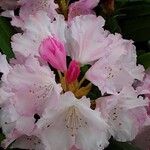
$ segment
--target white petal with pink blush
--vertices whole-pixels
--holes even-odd
[[[150,99],[150,69],[147,69],[146,72],[144,79],[141,83],[137,88],[137,89],[139,92],[139,94],[145,94],[146,97],[147,95]]]
[[[43,11],[47,12],[48,16],[51,18],[52,18],[57,15],[56,8],[57,10],[58,6],[54,1],[55,0],[30,0],[32,1],[26,0],[19,0],[19,4],[21,5],[20,13],[19,15],[22,20],[26,21],[29,17],[31,15],[35,15],[37,12],[42,10]]]
[[[45,146],[43,144],[40,139],[39,139],[35,136],[24,136],[26,135],[22,136],[19,138],[13,143],[12,142],[11,148],[27,149],[40,150],[45,150]]]
[[[53,1],[55,0],[18,0],[18,4],[20,7],[19,16],[17,16],[14,14],[10,16],[12,19],[11,23],[12,23],[13,26],[19,27],[23,29],[24,31],[25,29],[25,25],[28,20],[30,16],[31,15],[35,15],[38,11],[42,11],[41,10],[46,12],[49,18],[53,19],[58,15],[56,11],[56,10],[58,7],[58,5]],[[10,13],[8,12],[4,13],[6,14]]]
[[[26,115],[30,115],[36,113],[37,113],[41,114],[44,108],[50,102],[52,106],[56,102],[58,102],[58,98],[61,91],[61,89],[60,85],[55,83],[55,77],[53,73],[48,66],[40,66],[39,62],[35,58],[29,57],[24,65],[15,65],[8,75],[8,82],[9,86],[11,89],[15,94],[15,96],[11,101],[16,108],[19,113]],[[55,97],[52,102],[51,100],[52,96],[53,98]]]
[[[68,53],[72,58],[73,59],[81,63],[82,64],[87,64],[93,62],[97,60],[104,55],[106,49],[104,49],[108,46],[109,40],[107,40],[108,31],[104,31],[103,27],[105,23],[105,21],[101,16],[97,17],[93,15],[86,15],[84,16],[78,16],[76,17],[71,21],[68,36]]]
[[[77,16],[91,14],[95,14],[95,13],[92,9],[97,6],[100,0],[91,0],[93,1],[89,0],[80,0],[78,1],[77,1],[73,3],[69,6],[68,19],[70,21],[75,17]]]
[[[52,108],[57,106],[59,102],[59,97],[60,93],[62,90],[60,86],[60,85],[55,82],[55,77],[53,73],[48,66],[40,65],[37,59],[32,57],[28,57],[24,64],[20,65],[21,64],[15,65],[9,70],[4,70],[4,75],[6,71],[6,79],[8,80],[2,82],[2,86],[0,92],[3,96],[1,100],[3,105],[2,109],[1,118],[1,125],[6,136],[6,138],[3,142],[4,147],[6,147],[17,138],[23,135],[29,135],[33,134],[34,130],[36,127],[36,120],[34,116],[36,113],[40,117],[44,111],[46,107]],[[4,65],[7,66],[7,64]]]
[[[39,121],[37,124],[38,124],[38,128],[40,129],[39,137],[48,149],[59,150],[59,149],[68,150],[74,145],[79,149],[86,150],[90,150],[97,149],[101,150],[108,145],[108,140],[110,137],[107,130],[108,127],[104,120],[101,117],[99,112],[90,109],[90,104],[89,99],[88,99],[84,97],[81,99],[76,99],[72,93],[71,92],[67,92],[61,96],[61,103],[60,107],[57,108],[52,110],[52,109],[47,108],[47,110],[43,116]]]
[[[26,30],[23,34],[19,33],[13,36],[12,39],[12,45],[13,51],[19,53],[24,56],[26,57],[30,55],[30,54],[39,57],[39,48],[41,43],[46,39],[50,37],[56,37],[61,42],[65,43],[65,34],[66,24],[64,20],[63,16],[59,15],[56,20],[52,21],[47,15],[46,12],[41,11],[37,13],[33,17],[33,15],[29,17],[29,18],[25,25],[25,30]],[[60,25],[61,23],[61,27]]]
[[[130,85],[129,87],[125,87],[120,93],[115,95],[103,97],[97,100],[97,107],[107,121],[110,127],[110,132],[112,135],[116,140],[124,142],[133,140],[140,130],[146,125],[150,123],[149,120],[149,116],[148,118],[147,112],[145,108],[148,104],[148,99],[144,99],[141,97],[138,98],[137,90],[136,92]]]
[[[133,84],[133,83],[135,79],[140,80],[142,80],[144,76],[144,67],[141,65],[136,66],[136,56],[135,47],[132,43],[131,41],[125,40],[118,34],[114,35],[109,35],[109,38],[113,40],[112,41],[111,44],[107,47],[107,51],[105,56],[100,58],[87,72],[86,74],[86,78],[91,81],[91,82],[97,86],[98,86],[102,93],[106,92],[111,94],[116,93],[121,91],[123,87],[129,85]]]
[[[149,99],[149,106],[147,108],[148,115],[150,115],[150,69],[147,69],[146,72],[145,76],[143,81],[141,82],[140,83],[137,88],[136,88],[139,94],[139,95],[143,95]]]
[[[132,142],[133,145],[134,143],[134,145],[142,150],[149,150],[150,148],[150,142],[149,141],[150,137],[150,133],[149,135],[150,131],[150,126],[146,126],[146,127],[142,129],[136,137]]]
[[[9,9],[13,9],[17,8],[18,4],[18,1],[17,3],[18,0],[1,0],[0,3],[0,7],[5,10]]]
[[[0,72],[3,73],[2,80],[3,81],[7,82],[5,81],[7,81],[7,76],[9,72],[11,69],[11,67],[8,63],[6,57],[6,55],[2,55],[0,52]]]

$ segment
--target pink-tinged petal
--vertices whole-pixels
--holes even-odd
[[[51,18],[52,18],[57,15],[56,9],[58,8],[58,5],[54,3],[54,0],[45,0],[47,1],[39,0],[31,0],[33,1],[25,0],[19,0],[19,4],[21,5],[20,12],[20,14],[19,14],[21,18],[21,19],[25,20],[29,18],[30,15],[34,15],[35,14],[39,11],[41,10],[47,12],[48,16]]]
[[[148,70],[150,69],[146,70],[146,73],[144,79],[141,83],[137,88],[137,89],[139,93],[140,94],[144,94],[148,96],[149,94],[150,96],[150,70]]]
[[[91,0],[93,1],[89,0],[80,0],[78,1],[73,3],[69,6],[69,10],[68,19],[70,21],[75,17],[77,16],[90,14],[94,14],[94,11],[92,11],[93,8],[97,6],[100,0]]]
[[[4,133],[6,137],[2,144],[5,148],[15,140],[16,140],[21,136],[25,134],[26,135],[31,135],[29,134],[33,133],[35,126],[35,119],[32,117],[28,117],[22,116],[16,112],[16,110],[14,106],[12,105],[7,105],[7,106],[2,108],[0,120],[0,122],[3,132]]]
[[[24,28],[24,24],[25,24],[23,20],[18,16],[13,16],[11,21],[11,25],[14,26],[22,28],[23,31]]]
[[[79,76],[80,72],[80,68],[79,63],[74,60],[72,60],[69,65],[69,67],[66,74],[66,79],[68,83],[74,82],[76,79],[77,81],[77,79]]]
[[[84,3],[76,4],[72,3],[74,4],[71,4],[69,8],[68,21],[70,22],[74,17],[82,15],[95,14],[95,12],[88,8],[85,8]]]
[[[14,93],[10,91],[9,90],[9,89],[5,88],[7,87],[4,87],[3,83],[1,83],[0,92],[0,106],[3,105],[5,105],[5,103],[8,103],[10,97],[11,98],[13,95],[14,97]]]
[[[142,80],[144,75],[144,67],[140,65],[136,66],[136,54],[135,47],[132,43],[131,41],[126,40],[122,39],[120,35],[116,34],[117,35],[109,35],[108,39],[109,38],[112,39],[112,43],[107,47],[107,52],[105,56],[100,58],[87,72],[86,75],[87,79],[97,86],[98,86],[102,93],[106,92],[112,94],[112,93],[116,93],[122,90],[123,87],[129,85],[133,84],[133,83],[135,79],[140,80]]]
[[[3,132],[6,136],[6,138],[4,141],[4,146],[6,147],[10,144],[20,136],[25,135],[32,135],[36,128],[36,124],[37,120],[36,121],[35,115],[39,116],[38,120],[42,115],[42,114],[45,110],[46,107],[51,108],[55,107],[58,105],[59,101],[59,96],[62,90],[60,85],[55,83],[55,77],[53,73],[50,69],[49,66],[41,65],[36,58],[35,58],[31,56],[25,60],[24,64],[19,64],[12,66],[11,70],[7,73],[7,82],[3,82],[2,86],[0,90],[1,94],[3,94],[3,98],[4,102],[2,106],[0,120],[0,124],[2,128]],[[17,135],[13,133],[14,129],[17,133]]]
[[[149,118],[146,111],[145,106],[149,105],[147,99],[138,98],[138,95],[136,91],[134,91],[132,87],[126,87],[118,94],[101,98],[98,100],[97,101],[97,106],[102,114],[102,115],[106,120],[110,127],[110,132],[115,139],[119,141],[125,142],[126,141],[132,141],[136,136],[141,129],[149,122]]]
[[[15,121],[19,119],[20,116],[19,116],[15,110],[14,106],[8,104],[8,106],[7,104],[5,108],[4,106],[1,111],[0,124],[4,134],[7,136],[5,137],[8,137],[12,135],[14,134],[12,133],[16,133],[19,134],[19,133],[15,128],[15,123],[16,123]]]
[[[27,58],[22,55],[18,53],[15,53],[15,58],[10,59],[9,64],[12,66],[14,66],[18,64],[22,65],[25,64],[26,59]]]
[[[132,84],[134,80],[129,74],[123,67],[121,64],[113,65],[107,58],[103,58],[103,61],[102,59],[97,62],[88,70],[86,74],[86,78],[92,82],[94,84],[99,87],[99,88],[103,94],[106,92],[112,94],[110,93],[115,93],[119,91],[123,88],[123,86]]]
[[[145,98],[146,96],[149,100],[149,105],[147,108],[146,106],[148,114],[150,115],[150,70],[148,69],[147,68],[145,76],[143,81],[136,86],[137,92],[138,90],[139,95],[145,95]]]
[[[24,57],[26,57],[30,55],[31,54],[37,56],[39,56],[38,49],[39,46],[38,43],[34,43],[32,37],[28,36],[30,35],[25,33],[23,35],[19,33],[17,35],[16,33],[13,37],[12,35],[12,40],[11,44],[14,52],[17,53],[18,53]]]
[[[35,15],[37,12],[42,10],[42,11],[46,12],[49,18],[53,19],[58,15],[56,11],[56,10],[58,7],[58,5],[54,3],[54,0],[45,0],[47,1],[39,0],[31,0],[33,1],[25,0],[18,0],[18,4],[20,7],[19,16],[14,16],[16,15],[10,16],[8,16],[12,18],[12,25],[22,28],[24,31],[25,29],[25,23],[29,21],[28,20],[30,16],[31,15]]]
[[[107,147],[109,143],[108,140],[110,138],[110,134],[108,132],[108,127],[106,123],[102,118],[99,113],[95,110],[94,111],[90,109],[90,111],[88,107],[82,107],[84,108],[80,109],[81,114],[83,114],[83,120],[85,120],[87,124],[87,128],[86,128],[83,126],[77,130],[77,134],[75,138],[76,147],[83,150],[90,150],[97,149],[102,150],[106,147]],[[85,116],[86,118],[84,118]],[[87,120],[85,119],[87,118]]]
[[[11,148],[27,149],[42,150],[46,149],[45,148],[45,147],[42,143],[40,139],[39,139],[35,136],[24,136],[26,135],[22,136],[16,140],[16,141],[12,143]]]
[[[0,16],[1,14],[1,16],[8,17],[9,18],[14,17],[14,11],[12,10],[8,10],[1,12]]]
[[[69,150],[80,150],[76,148],[76,146],[71,146],[73,147]]]
[[[97,60],[104,55],[105,51],[105,49],[108,45],[109,41],[107,39],[107,33],[109,32],[105,32],[103,28],[105,22],[103,18],[99,16],[100,17],[97,17],[93,15],[86,15],[84,16],[78,16],[73,19],[70,26],[68,35],[68,46],[69,50],[68,53],[72,58],[72,59],[77,61],[81,63],[81,64],[85,64],[90,63],[96,60]]]
[[[7,80],[7,75],[11,69],[11,67],[8,63],[6,57],[6,55],[2,55],[0,52],[0,72],[3,73],[2,80],[6,82]]]
[[[2,108],[1,112],[0,121],[0,125],[3,131],[3,132],[6,136],[10,134],[15,128],[15,124],[14,120],[18,119],[18,117],[19,117],[17,113],[15,112],[14,107],[9,106],[5,106],[7,107]]]
[[[53,150],[66,149],[70,149],[73,145],[77,147],[76,148],[84,150],[103,149],[107,146],[108,142],[108,140],[110,137],[107,130],[108,127],[104,120],[101,117],[99,112],[90,109],[90,100],[84,97],[82,99],[78,100],[77,100],[71,92],[69,92],[64,94],[61,97],[61,101],[60,106],[54,109],[53,110],[48,108],[46,112],[43,116],[38,122],[37,125],[40,130],[39,136],[40,138],[47,148],[53,148]]]
[[[1,121],[1,125],[3,132],[6,136],[6,137],[10,135],[11,135],[13,130],[16,130],[18,134],[22,135],[23,134],[30,135],[33,131],[35,127],[35,121],[34,117],[28,117],[22,116],[16,112],[16,110],[14,106],[13,105],[9,105],[7,106],[2,108],[1,116],[0,121]]]
[[[1,0],[0,3],[0,7],[5,10],[9,9],[13,9],[17,8],[18,4],[18,0]]]
[[[24,57],[28,57],[29,55],[33,55],[39,57],[40,57],[39,50],[39,48],[42,42],[49,37],[54,37],[58,39],[61,42],[65,44],[65,35],[66,23],[64,20],[63,16],[58,16],[56,20],[52,21],[47,15],[45,12],[41,11],[35,15],[30,16],[29,19],[26,23],[24,29],[25,27],[25,31],[24,34],[17,34],[12,37],[12,47],[14,52],[23,55]],[[60,25],[61,23],[61,27]]]
[[[50,108],[57,104],[59,95],[61,91],[61,88],[59,84],[56,84],[55,80],[55,76],[54,76],[52,71],[50,70],[48,66],[42,66],[38,63],[37,59],[31,57],[27,59],[25,65],[16,65],[10,73],[9,73],[8,77],[9,83],[8,81],[9,86],[15,94],[15,96],[11,101],[16,108],[18,112],[19,113],[23,115],[32,115],[35,113],[41,114],[44,110],[45,106],[51,103],[51,104]],[[53,98],[53,99],[50,98],[54,97]]]
[[[65,72],[67,70],[66,61],[66,51],[63,43],[58,40],[54,37],[49,37],[45,39],[44,39],[41,44],[39,48],[39,50],[40,54],[43,59],[51,64],[54,68],[59,70],[63,72]]]
[[[62,124],[64,121],[64,116],[60,114],[59,116],[55,116],[55,120],[50,120],[53,121],[53,122],[51,127],[51,122],[49,120],[45,120],[45,117],[44,119],[43,117],[44,120],[39,120],[38,124],[40,122],[45,122],[47,123],[44,128],[46,129],[43,129],[42,133],[40,133],[39,137],[44,144],[47,150],[50,149],[57,150],[64,149],[69,150],[71,147],[73,143],[72,142],[72,138],[67,131],[67,130],[64,126],[64,124]]]
[[[27,135],[31,135],[35,127],[35,119],[32,117],[22,117],[18,119],[16,123],[16,128],[20,133],[24,135],[24,134]]]
[[[22,135],[15,129],[13,130],[12,131],[8,136],[7,134],[6,139],[3,140],[1,144],[1,146],[5,149],[14,141]]]
[[[80,2],[84,2],[86,7],[88,8],[92,8],[91,9],[97,6],[100,1],[101,0],[92,0],[94,1],[88,0],[80,0]]]
[[[146,126],[148,127],[143,128],[133,141],[132,143],[136,146],[140,148],[142,150],[149,150],[150,148],[150,133],[149,135],[150,131],[150,126]]]
[[[12,10],[5,10],[7,11],[3,11],[1,14],[1,16],[7,17],[8,18],[12,18],[11,23],[13,26],[20,27],[23,29],[24,29],[24,24],[25,24],[23,20],[20,20],[22,19],[18,16],[15,16],[14,11]]]

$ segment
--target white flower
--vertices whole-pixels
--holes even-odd
[[[38,128],[42,131],[39,133],[39,137],[45,145],[47,149],[60,150],[60,149],[67,150],[71,148],[74,144],[77,148],[84,150],[95,150],[93,149],[101,150],[105,148],[108,144],[108,140],[109,138],[107,128],[108,127],[104,120],[101,117],[99,112],[90,109],[90,102],[87,98],[83,97],[82,99],[76,99],[72,93],[70,92],[64,94],[60,97],[61,101],[60,106],[53,110],[48,108],[43,117],[39,120],[38,124]]]

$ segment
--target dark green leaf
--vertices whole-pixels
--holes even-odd
[[[128,18],[140,16],[150,15],[150,4],[144,4],[143,3],[136,5],[132,5],[126,6],[122,8],[121,7],[118,11],[117,9],[118,13],[120,12],[120,14],[126,14],[124,15]]]
[[[128,38],[129,40],[130,38],[133,39],[135,41],[146,41],[150,39],[150,16],[146,16],[144,17],[139,17],[137,18],[124,20],[120,21],[121,23],[121,28],[124,35],[124,37]]]
[[[8,59],[14,57],[14,55],[11,48],[11,44],[10,43],[11,37],[14,33],[14,31],[12,27],[7,19],[3,17],[0,17],[0,48],[2,52],[2,53],[6,54],[6,55]]]
[[[90,67],[90,65],[85,65],[80,68],[81,70],[81,74],[83,74],[84,75]]]
[[[0,135],[0,144],[5,137],[1,132]]]
[[[124,5],[129,1],[127,0],[116,0],[115,3],[115,7],[118,8],[122,7]]]
[[[111,139],[110,144],[105,150],[140,150],[140,149],[129,143],[125,142],[120,142],[113,140],[112,141]]]
[[[145,53],[145,54],[139,56],[138,59],[138,63],[142,64],[142,66],[143,64],[145,68],[146,68],[150,67],[150,51],[149,53]]]
[[[89,94],[86,96],[92,100],[95,100],[101,96],[101,93],[97,86],[95,86],[93,85],[91,90]]]
[[[111,32],[112,33],[117,33],[115,32],[120,33],[121,33],[121,29],[119,25],[117,20],[115,19],[117,18],[111,17],[107,18],[106,17],[106,21],[105,28]]]
[[[119,8],[118,7],[115,13],[115,16],[117,19],[119,23],[118,23],[121,28],[122,33],[125,38],[132,39],[135,41],[148,41],[150,38],[150,0],[149,2],[143,1],[131,1],[131,0],[129,1]]]

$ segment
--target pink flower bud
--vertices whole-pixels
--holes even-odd
[[[68,83],[70,83],[76,80],[78,77],[80,73],[80,68],[79,63],[74,60],[73,59],[69,65],[69,67],[66,74],[66,79]]]
[[[41,56],[44,60],[48,62],[55,68],[61,71],[61,72],[65,72],[67,70],[66,61],[66,51],[63,43],[56,39],[57,38],[51,37],[49,37],[42,41],[42,42],[39,48],[39,51]]]

